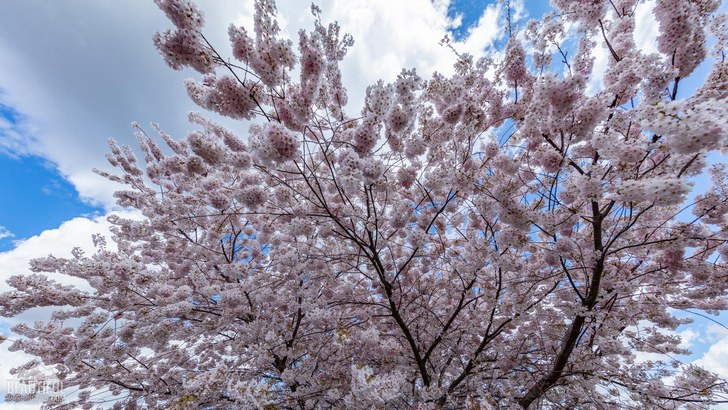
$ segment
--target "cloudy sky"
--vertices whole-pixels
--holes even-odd
[[[3,282],[11,275],[25,272],[28,259],[49,254],[66,256],[74,245],[90,247],[90,234],[106,230],[105,214],[116,210],[112,194],[118,187],[91,173],[92,168],[108,169],[104,156],[109,136],[128,146],[135,144],[130,125],[134,120],[145,126],[154,120],[171,135],[182,136],[187,128],[186,112],[197,109],[187,97],[181,81],[196,74],[190,71],[174,72],[166,66],[151,43],[152,34],[171,25],[150,0],[58,0],[3,0],[0,5],[0,291],[9,289]],[[453,54],[438,43],[448,33],[456,39],[456,49],[478,55],[494,50],[505,41],[503,2],[470,0],[320,0],[324,21],[338,20],[345,31],[353,35],[356,43],[343,65],[344,79],[354,105],[362,99],[365,86],[381,78],[391,82],[402,68],[416,68],[422,77],[437,71],[450,72]],[[702,319],[697,324],[681,330],[695,353],[684,361],[698,360],[728,378],[728,369],[715,363],[728,363],[728,332],[714,323]],[[228,24],[246,24],[252,21],[252,0],[199,0],[207,20],[206,37],[226,51]],[[312,27],[308,1],[284,0],[278,2],[282,27],[293,39],[299,27]],[[639,45],[652,52],[656,27],[649,4],[638,11]],[[513,1],[512,16],[518,26],[547,11],[546,1]],[[7,352],[8,342],[0,346],[0,409],[10,407],[2,402],[10,367],[22,363],[22,354]],[[11,336],[8,328],[19,320],[33,320],[34,312],[12,320],[0,318],[0,335]],[[602,49],[597,51],[597,65],[605,65],[607,53]],[[244,134],[246,126],[220,120]],[[700,83],[697,73],[693,86]]]

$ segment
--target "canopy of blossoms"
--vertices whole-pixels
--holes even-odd
[[[190,66],[201,75],[185,84],[190,97],[203,108],[239,120],[252,120],[248,135],[237,135],[197,113],[188,116],[193,128],[187,136],[149,135],[137,127],[143,162],[112,140],[109,160],[119,173],[98,172],[127,187],[116,193],[119,205],[140,211],[141,221],[112,217],[114,250],[96,235],[97,252],[66,259],[51,257],[33,261],[33,274],[10,279],[15,290],[0,295],[0,314],[11,317],[34,307],[58,307],[50,320],[16,326],[12,348],[35,355],[45,366],[54,366],[65,385],[79,389],[78,397],[60,407],[94,407],[94,392],[106,389],[116,395],[115,408],[633,408],[705,408],[728,397],[726,381],[703,369],[671,358],[685,352],[673,330],[690,320],[675,317],[676,310],[689,308],[715,312],[728,308],[727,178],[725,164],[708,164],[709,153],[726,152],[728,79],[726,15],[714,14],[720,3],[709,0],[657,0],[658,53],[644,54],[634,43],[636,0],[554,0],[557,10],[511,36],[502,53],[479,59],[454,53],[455,73],[422,78],[413,70],[403,70],[394,82],[368,86],[363,107],[350,106],[339,65],[354,41],[336,25],[321,23],[319,8],[311,7],[317,22],[310,31],[301,30],[296,43],[281,36],[273,0],[256,0],[253,27],[229,27],[232,56],[224,55],[204,37],[204,15],[188,0],[155,0],[175,27],[153,38],[166,62],[175,70]],[[608,45],[609,59],[601,92],[587,94],[597,41]],[[706,60],[713,65],[702,86],[693,94],[677,100],[678,84]],[[710,174],[713,186],[687,203],[690,176]],[[85,279],[89,289],[74,288],[47,277],[51,271]],[[576,46],[568,58],[558,45],[567,32]],[[663,360],[637,361],[639,352],[660,353]]]

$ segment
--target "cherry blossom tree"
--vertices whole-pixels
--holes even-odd
[[[674,329],[690,321],[675,315],[688,307],[714,313],[728,308],[727,178],[725,165],[708,163],[708,154],[726,151],[728,79],[726,15],[718,15],[716,0],[659,0],[653,10],[659,23],[658,53],[646,54],[634,45],[636,0],[554,0],[555,11],[511,34],[502,52],[480,59],[454,51],[455,73],[425,79],[406,69],[392,82],[368,86],[363,107],[350,107],[339,66],[354,41],[335,24],[324,25],[314,5],[314,29],[299,31],[297,43],[282,37],[273,0],[256,0],[253,28],[229,27],[232,56],[224,55],[205,38],[203,14],[188,0],[155,0],[175,26],[153,38],[171,68],[193,67],[202,77],[185,84],[190,97],[203,108],[234,119],[251,121],[248,135],[237,135],[197,113],[188,116],[195,129],[183,138],[149,135],[137,126],[137,138],[146,158],[140,164],[131,149],[112,142],[108,160],[120,173],[98,172],[126,188],[116,193],[119,205],[140,211],[141,221],[112,217],[114,251],[99,234],[96,253],[34,260],[33,274],[10,279],[14,290],[0,296],[0,315],[13,316],[34,307],[57,307],[50,320],[16,326],[12,348],[36,355],[45,366],[56,366],[64,385],[79,388],[80,396],[63,407],[94,406],[94,392],[106,389],[116,395],[115,408],[706,408],[728,397],[726,381],[697,366],[682,364],[674,355],[686,354]],[[610,54],[601,92],[586,92],[594,73],[594,49],[604,41]],[[700,89],[678,100],[678,85],[705,60],[714,64]],[[691,177],[710,173],[712,187],[689,200]],[[50,272],[86,279],[89,289],[74,288],[47,277]],[[638,360],[640,352],[663,354],[661,360]],[[710,29],[716,46],[707,48]]]

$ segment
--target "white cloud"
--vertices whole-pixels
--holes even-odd
[[[510,2],[511,8],[511,17],[513,22],[515,22],[528,18],[528,11],[525,6],[524,0],[514,0]]]
[[[593,95],[604,89],[603,79],[606,72],[611,55],[608,50],[607,46],[600,32],[599,34],[595,34],[595,39],[598,45],[592,51],[592,55],[594,58],[594,62],[591,74],[590,75],[586,90],[586,95]]]
[[[719,327],[715,325],[710,325],[706,333],[707,335],[707,340],[711,342],[710,346],[701,358],[693,362],[717,374],[728,381],[728,330]]]
[[[633,34],[636,46],[645,54],[657,53],[657,37],[659,34],[659,25],[653,12],[655,4],[655,0],[649,0],[638,4],[635,9],[635,30]]]
[[[407,0],[392,2],[363,1],[329,2],[320,5],[324,13],[323,18],[329,21],[338,20],[343,32],[349,32],[354,38],[355,43],[342,65],[343,79],[351,97],[351,114],[357,114],[364,97],[365,87],[382,78],[385,82],[393,81],[403,68],[416,68],[419,74],[424,77],[428,76],[434,71],[448,72],[456,57],[449,50],[439,44],[452,23],[446,16],[446,6],[434,4],[427,0]]]
[[[8,238],[16,236],[13,233],[3,226],[0,226],[0,239]]]
[[[714,325],[709,325],[704,336],[706,340],[710,345],[702,357],[694,361],[693,363],[715,373],[720,377],[728,382],[728,329]],[[728,410],[728,403],[721,403],[712,408],[718,410]]]
[[[14,122],[4,116],[0,116],[0,154],[12,157],[31,153],[29,148],[35,144],[36,140],[32,137],[33,131],[25,121],[21,117]],[[3,94],[3,85],[0,81],[0,104],[5,105],[5,97]]]
[[[465,51],[475,56],[482,55],[484,50],[491,47],[495,41],[506,33],[505,27],[501,24],[503,19],[501,13],[503,9],[496,4],[489,4],[484,13],[479,20],[476,26],[469,30],[468,37],[465,39],[463,44]]]
[[[92,249],[91,234],[104,231],[108,232],[108,223],[101,217],[90,219],[78,217],[64,223],[58,228],[45,231],[38,235],[18,242],[15,248],[11,251],[0,253],[0,264],[3,268],[0,272],[0,293],[11,289],[5,282],[11,276],[30,273],[28,265],[30,259],[52,255],[59,257],[70,257],[72,248],[76,246],[86,249]]]
[[[687,328],[683,330],[676,333],[681,339],[680,347],[682,348],[689,349],[695,345],[695,341],[699,340],[699,333],[693,329]]]

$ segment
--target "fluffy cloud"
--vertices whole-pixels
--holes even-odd
[[[714,325],[710,325],[706,332],[706,338],[710,346],[700,359],[696,360],[695,364],[701,366],[710,371],[715,373],[728,382],[728,329]],[[723,403],[712,407],[717,410],[728,410],[728,403]]]
[[[710,346],[701,358],[693,362],[717,374],[728,381],[728,329],[723,328],[716,325],[711,325],[706,332],[708,341]]]
[[[30,136],[34,134],[32,130],[28,129],[25,121],[11,120],[0,115],[0,155],[6,155],[12,157],[30,153],[28,147],[34,145],[35,140]],[[6,107],[3,103],[3,86],[0,82],[0,110],[11,112],[13,111],[11,107]]]
[[[645,54],[657,53],[657,38],[659,34],[659,25],[656,19],[653,11],[655,4],[655,0],[650,0],[643,3],[638,4],[635,9],[635,24],[634,41],[638,48]]]
[[[14,234],[6,228],[2,226],[0,226],[0,239],[9,238],[14,237]]]

